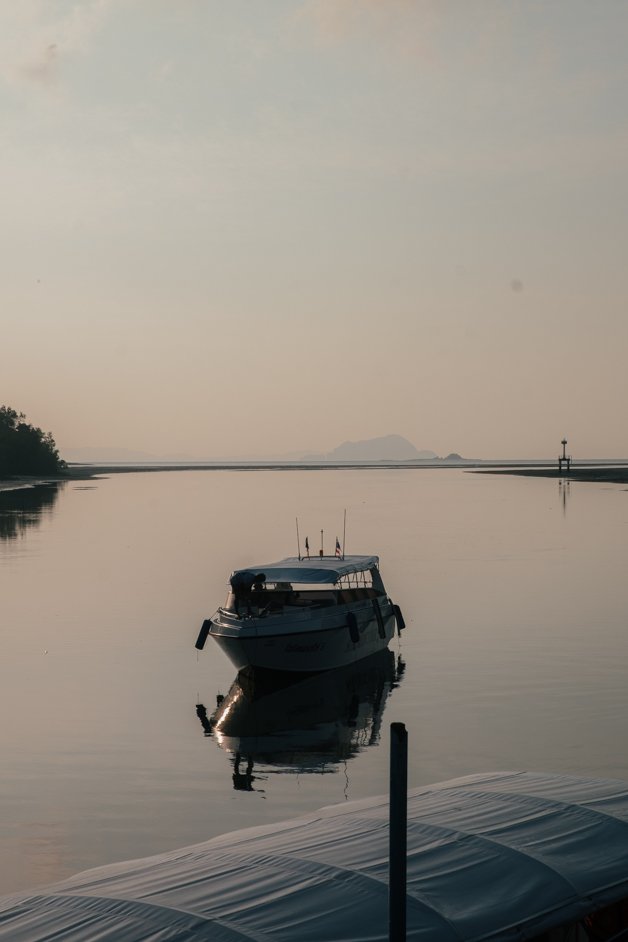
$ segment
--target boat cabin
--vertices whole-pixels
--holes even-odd
[[[350,556],[343,560],[335,557],[311,559],[288,558],[272,564],[234,572],[230,579],[230,590],[222,610],[237,617],[261,617],[298,609],[313,609],[352,604],[385,596],[385,590],[378,567],[379,561],[377,556]]]

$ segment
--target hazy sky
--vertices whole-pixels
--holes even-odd
[[[624,0],[72,0],[0,0],[1,260],[0,402],[24,411],[64,448],[104,445],[211,456],[331,450],[339,442],[396,432],[435,452],[485,457],[552,456],[565,434],[575,456],[627,456],[628,318],[628,3]]]

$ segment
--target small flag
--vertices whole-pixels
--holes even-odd
[[[305,538],[305,548],[308,559],[309,557],[309,543],[307,535]]]
[[[338,557],[342,557],[342,553],[340,545],[338,538],[336,538],[335,556]]]

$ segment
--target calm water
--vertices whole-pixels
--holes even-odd
[[[163,851],[240,827],[277,820],[329,804],[387,791],[389,723],[402,720],[409,730],[411,786],[482,770],[525,768],[628,778],[625,744],[628,722],[628,578],[628,494],[623,487],[437,470],[345,472],[187,472],[121,474],[97,482],[69,482],[57,491],[0,493],[1,674],[0,893],[50,881],[94,865]],[[387,660],[363,670],[273,693],[252,708],[240,696],[237,715],[242,755],[233,754],[234,738],[206,729],[218,694],[228,695],[236,671],[210,641],[201,654],[193,648],[200,624],[224,599],[230,570],[295,553],[294,516],[313,544],[324,527],[330,550],[348,508],[347,553],[379,553],[386,586],[403,611],[408,627]]]

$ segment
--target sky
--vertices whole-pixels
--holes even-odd
[[[52,434],[60,448],[115,447],[210,458],[328,452],[341,442],[395,433],[435,453],[487,458],[554,457],[565,435],[573,457],[628,457],[627,392],[628,298],[628,4],[621,0],[202,0],[0,0],[1,218],[0,399]]]

